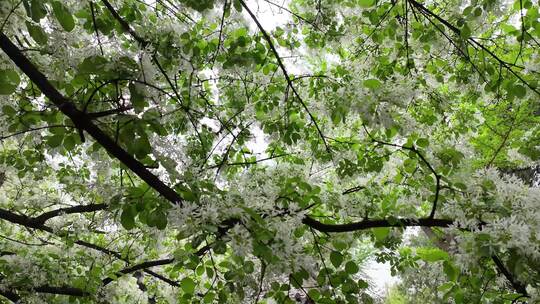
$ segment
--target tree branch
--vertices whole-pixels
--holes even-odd
[[[54,217],[59,216],[62,214],[66,214],[81,213],[98,211],[107,209],[108,205],[106,204],[91,204],[87,205],[82,205],[70,207],[62,208],[46,212],[32,219],[43,224],[48,220]]]
[[[464,40],[468,44],[472,46],[477,46],[488,54],[493,58],[520,81],[521,82],[528,87],[537,94],[540,95],[540,91],[535,88],[520,75],[513,70],[512,70],[511,66],[516,66],[503,60],[485,46],[476,40],[472,38],[468,38]],[[409,3],[418,9],[425,15],[428,15],[436,19],[453,32],[458,35],[462,34],[458,28],[451,24],[449,22],[433,12],[420,3],[414,0],[407,0]]]
[[[327,152],[330,152],[330,148],[326,142],[325,137],[320,128],[316,120],[299,94],[296,89],[291,78],[288,73],[284,65],[278,52],[273,43],[271,38],[256,17],[243,0],[239,0],[240,4],[244,7],[263,35],[274,55],[283,73],[288,85],[292,90],[295,95],[315,126],[319,135],[324,143]]]
[[[57,235],[52,228],[49,227],[38,221],[34,218],[23,215],[19,215],[4,209],[0,208],[0,218],[9,222],[30,228],[36,229],[47,232],[54,235]],[[130,261],[125,258],[119,253],[92,243],[87,242],[83,240],[75,240],[74,243],[81,246],[95,250],[108,255],[113,256],[122,261],[129,263]],[[143,271],[173,286],[178,286],[177,283],[165,277],[147,269],[144,269]]]
[[[82,297],[87,296],[90,294],[89,293],[78,288],[61,286],[63,287],[47,286],[39,286],[41,287],[37,287],[33,288],[33,290],[39,293],[45,293],[63,295],[75,296]]]
[[[176,204],[181,204],[183,200],[174,190],[166,185],[157,177],[153,174],[141,163],[128,153],[104,132],[96,126],[86,114],[76,108],[74,104],[61,94],[49,81],[20,51],[10,40],[4,33],[0,33],[0,47],[10,58],[29,78],[32,82],[36,84],[43,93],[47,97],[67,116],[72,120],[76,127],[87,132],[104,148],[148,184],[169,201]]]
[[[40,127],[32,128],[20,131],[10,134],[2,136],[0,136],[0,140],[4,140],[12,137],[30,132],[38,131],[40,130],[54,128],[73,128],[72,126],[64,125],[47,125],[49,126],[44,126]]]
[[[135,40],[141,44],[142,48],[145,48],[149,43],[144,39],[137,34],[130,26],[118,13],[110,3],[110,2],[106,0],[102,0],[102,3],[106,6],[108,10],[113,16],[120,24],[123,30],[129,33]]]
[[[154,267],[154,266],[167,265],[172,263],[175,261],[173,257],[169,259],[165,259],[150,261],[144,262],[122,270],[116,273],[117,277],[127,274],[135,272],[139,270],[143,270],[147,268]],[[103,286],[105,286],[112,282],[114,280],[111,278],[106,278],[102,280]]]
[[[371,140],[371,141],[379,144],[384,145],[395,147],[410,151],[416,154],[420,159],[428,168],[435,178],[435,196],[432,205],[432,209],[428,217],[432,219],[436,216],[435,215],[441,187],[441,175],[439,175],[431,164],[427,160],[423,154],[413,145],[411,146],[399,145],[378,140],[372,136],[364,125],[363,126],[366,133]]]
[[[505,266],[501,260],[499,259],[497,255],[493,254],[492,259],[499,270],[507,279],[511,284],[514,289],[518,292],[527,297],[528,295],[527,291],[525,286],[515,278]]]
[[[66,286],[37,286],[39,287],[34,287],[27,291],[31,291],[39,293],[43,293],[61,295],[66,295],[70,296],[83,297],[91,295],[82,289]],[[17,288],[10,287],[12,291],[2,290],[0,288],[0,294],[11,301],[18,304],[21,298],[18,294],[14,292]]]
[[[1,295],[14,303],[16,303],[20,300],[20,296],[19,296],[15,293],[12,291],[0,289],[0,295]]]
[[[447,219],[436,219],[430,218],[410,219],[412,218],[389,220],[385,219],[371,220],[364,220],[357,222],[345,224],[326,224],[318,221],[309,216],[307,216],[301,221],[306,225],[321,232],[349,232],[381,227],[407,227],[411,226],[432,227],[448,227],[452,225],[454,221]]]
[[[151,57],[154,63],[160,72],[163,76],[178,100],[181,109],[186,113],[195,133],[200,141],[201,147],[204,147],[204,142],[198,130],[192,115],[189,108],[182,103],[183,98],[162,66],[155,55],[154,53]],[[102,0],[102,1],[113,16],[120,24],[123,29],[127,32],[140,44],[141,48],[144,48],[151,43],[137,34],[131,27],[118,13],[110,3],[110,2],[106,0]],[[189,84],[191,85],[191,81]]]

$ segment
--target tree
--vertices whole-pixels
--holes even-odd
[[[95,0],[91,1],[5,0],[0,3],[1,196],[0,205],[0,295],[13,302],[146,303],[370,303],[369,283],[358,272],[367,244],[374,246],[377,260],[390,262],[394,274],[404,276],[403,286],[430,286],[434,300],[455,303],[533,303],[540,298],[540,190],[513,174],[538,165],[540,137],[539,119],[540,26],[537,0],[420,1],[412,0],[292,0],[288,2],[229,0]],[[263,26],[260,4],[287,15],[287,23],[273,28]],[[404,245],[403,232],[412,225],[430,237]],[[412,294],[409,288],[395,290],[401,303]],[[435,279],[415,283],[413,274]]]

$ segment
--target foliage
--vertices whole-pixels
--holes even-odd
[[[370,283],[360,270],[370,246],[377,261],[390,263],[392,273],[404,279],[392,301],[401,303],[413,296],[437,303],[533,303],[540,300],[540,190],[510,173],[523,168],[535,168],[540,158],[539,77],[540,21],[538,0],[415,1],[411,0],[293,0],[284,4],[270,1],[210,0],[140,1],[136,0],[4,0],[0,2],[0,188],[0,295],[13,302],[36,303],[254,303],[374,303]],[[258,6],[281,12],[287,20],[270,28]],[[409,243],[403,241],[404,230],[416,225],[431,238]]]
[[[408,303],[405,299],[403,295],[401,293],[396,287],[393,287],[389,289],[388,295],[385,301],[385,304],[404,304]]]

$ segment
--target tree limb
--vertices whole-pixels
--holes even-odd
[[[453,220],[445,219],[422,218],[418,219],[396,219],[392,221],[387,219],[369,220],[364,220],[357,222],[345,224],[326,224],[318,221],[309,216],[307,216],[301,221],[306,225],[321,232],[349,232],[381,227],[404,227],[413,226],[436,227],[450,227],[454,222]]]
[[[521,82],[528,87],[537,94],[540,95],[540,91],[535,88],[520,75],[514,71],[510,66],[516,66],[503,60],[485,46],[476,40],[472,38],[464,39],[466,43],[472,46],[477,46],[488,54],[513,75]],[[414,0],[407,0],[408,2],[422,12],[424,15],[428,15],[434,18],[457,35],[461,35],[461,31],[456,27],[443,18],[436,14],[420,3]]]
[[[83,112],[79,110],[51,84],[44,74],[39,71],[20,51],[10,40],[4,33],[0,33],[0,47],[21,70],[28,76],[31,81],[37,85],[44,95],[48,97],[62,112],[72,120],[76,127],[87,132],[104,148],[112,155],[129,168],[150,186],[172,203],[181,204],[183,200],[178,193],[163,183],[158,177],[153,174],[140,162],[128,153],[103,131],[93,123],[91,118]]]
[[[506,268],[503,262],[499,259],[497,255],[493,254],[492,259],[499,270],[507,279],[515,290],[523,295],[527,297],[528,295],[527,290],[526,292],[526,287],[514,277],[512,273]]]
[[[158,266],[163,265],[167,265],[173,263],[175,259],[173,258],[168,258],[170,259],[165,259],[150,261],[144,262],[125,269],[121,270],[115,275],[120,276],[127,274],[136,272],[139,270],[143,270],[150,267]],[[111,278],[106,278],[102,280],[103,285],[105,286],[112,282],[114,280]]]
[[[62,214],[66,214],[81,213],[98,211],[107,209],[108,205],[106,204],[90,204],[86,205],[82,205],[70,207],[56,209],[51,211],[46,212],[32,219],[43,224],[48,220],[54,217],[60,216]]]
[[[30,228],[36,229],[47,232],[54,235],[57,235],[53,229],[36,220],[36,218],[30,217],[23,215],[19,215],[7,210],[0,208],[0,218],[9,222]],[[83,240],[75,240],[74,243],[81,246],[95,250],[100,252],[114,257],[127,263],[131,262],[123,257],[120,253]],[[173,286],[179,286],[176,282],[154,272],[147,269],[143,269],[143,271]]]

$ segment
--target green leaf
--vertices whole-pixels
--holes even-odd
[[[193,192],[189,191],[181,191],[181,196],[184,200],[191,201],[196,201],[197,199],[197,197]]]
[[[447,260],[449,256],[447,252],[442,250],[438,248],[419,248],[416,250],[416,254],[423,260],[429,262],[434,262],[443,260]]]
[[[409,159],[411,158],[407,159],[406,159],[403,164],[405,172],[411,174],[416,170],[417,162],[415,159]]]
[[[460,304],[464,303],[464,294],[462,290],[460,289],[459,289],[455,292],[454,297],[454,303],[456,304]]]
[[[447,276],[450,281],[456,282],[458,278],[459,272],[459,270],[448,261],[445,261],[443,264],[443,270],[444,272]]]
[[[14,70],[8,69],[10,70],[0,70],[0,95],[8,95],[14,92],[18,86],[20,82],[20,79],[18,73]],[[4,114],[9,115],[6,111],[6,106],[3,107]],[[13,111],[7,111],[10,113],[16,114],[15,113],[14,109]],[[12,109],[14,108],[9,107]]]
[[[482,13],[482,8],[480,7],[476,7],[473,12],[473,13],[475,17],[479,17]]]
[[[144,159],[147,155],[151,153],[152,149],[152,148],[148,139],[146,135],[142,135],[144,136],[139,136],[133,140],[133,146],[132,144],[133,151],[135,155],[138,159]]]
[[[66,137],[65,137],[63,141],[63,145],[66,150],[70,151],[74,149],[77,143],[76,137],[74,135],[70,135]]]
[[[149,227],[150,226],[154,226],[160,230],[162,230],[166,228],[167,224],[167,218],[166,214],[161,211],[157,209],[156,209],[149,214],[147,219]]]
[[[262,217],[256,212],[252,209],[247,207],[242,207],[244,206],[240,207],[247,213],[251,216],[251,218],[255,220],[257,223],[262,224],[264,223],[264,221]]]
[[[390,228],[386,227],[380,227],[376,228],[373,228],[371,229],[373,234],[374,234],[376,240],[378,241],[382,241],[388,236],[390,232]]]
[[[466,16],[470,14],[472,12],[473,6],[468,6],[463,10],[462,14]]]
[[[213,8],[214,0],[182,0],[181,2],[185,3],[188,6],[200,12],[204,11],[204,10]]]
[[[467,24],[465,23],[461,29],[460,32],[460,34],[463,39],[467,39],[471,37],[471,30]]]
[[[454,283],[452,282],[445,282],[445,283],[441,285],[436,289],[439,291],[445,293],[451,289],[454,285]]]
[[[377,1],[373,0],[359,0],[358,3],[361,7],[367,8],[372,7],[375,3]]]
[[[416,140],[416,145],[422,148],[425,148],[429,146],[429,140],[426,138],[420,138]]]
[[[242,12],[242,6],[240,0],[234,0],[233,4],[235,9],[239,12]]]
[[[517,84],[512,87],[511,92],[513,95],[519,98],[522,98],[526,96],[526,89],[524,86]]]
[[[368,80],[364,80],[363,85],[364,83],[364,86],[370,89],[375,89],[379,88],[382,84],[379,80],[375,79],[366,79]]]
[[[343,251],[347,249],[348,248],[348,244],[346,242],[339,240],[333,240],[332,243],[333,247],[338,250]]]
[[[191,278],[187,277],[183,279],[182,279],[180,283],[180,285],[181,287],[184,292],[190,294],[194,294],[195,289],[196,285],[195,283]]]
[[[56,18],[60,24],[64,29],[65,30],[69,32],[73,30],[75,26],[75,22],[73,17],[69,10],[60,2],[58,1],[53,1],[52,4],[54,14]]]
[[[215,298],[216,294],[212,292],[210,292],[206,294],[203,298],[204,303],[213,303]]]
[[[134,109],[137,113],[141,112],[147,105],[145,101],[145,95],[141,94],[137,87],[138,86],[134,83],[130,83],[129,85],[130,99]]]
[[[35,22],[39,22],[40,20],[41,19],[45,17],[47,12],[43,0],[32,0],[30,5],[31,9],[31,17]]]
[[[120,221],[123,227],[128,230],[133,229],[135,226],[135,218],[137,214],[136,207],[132,204],[128,205],[126,205],[123,210],[120,217]]]
[[[358,287],[362,289],[365,289],[369,287],[369,285],[365,280],[359,279],[358,282]]]
[[[105,73],[106,67],[107,63],[108,65],[108,60],[102,56],[96,55],[95,56],[91,56],[84,59],[82,63],[78,65],[78,70],[80,73],[87,74],[93,74],[97,75]]]
[[[316,301],[321,297],[320,291],[319,290],[315,288],[315,289],[312,288],[308,290],[308,294],[310,298]]]
[[[343,255],[340,253],[336,251],[332,251],[330,255],[330,260],[334,267],[338,268],[341,264],[343,261]]]
[[[43,45],[47,44],[48,39],[47,35],[43,29],[39,25],[35,25],[27,21],[26,24],[28,31],[30,35],[38,44]]]
[[[178,185],[176,188],[180,194],[181,198],[188,201],[197,201],[197,197],[193,191],[187,187],[183,185]]]
[[[214,252],[217,254],[223,254],[226,252],[227,248],[227,246],[225,242],[221,240],[217,240],[212,247]]]
[[[354,274],[358,272],[359,271],[359,267],[358,266],[355,262],[351,261],[350,261],[346,263],[345,268],[346,272],[350,274]]]
[[[52,136],[47,139],[47,143],[51,148],[55,148],[61,145],[64,137],[63,135],[55,135],[53,136]]]
[[[14,116],[17,112],[14,108],[8,105],[4,105],[3,107],[2,105],[2,111],[4,115],[9,116]],[[0,70],[0,81],[1,81],[2,73]],[[1,89],[1,82],[0,83],[0,91]]]

